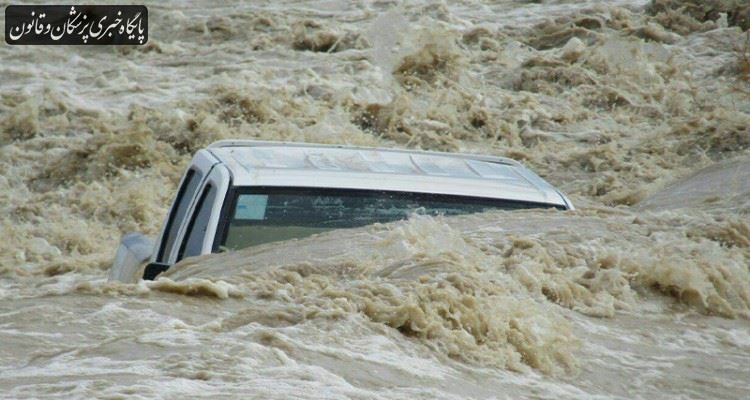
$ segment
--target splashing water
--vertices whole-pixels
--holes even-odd
[[[746,367],[750,361],[750,77],[747,72],[749,8],[740,1],[503,1],[491,3],[367,2],[311,1],[280,5],[275,2],[162,2],[149,6],[149,44],[137,47],[0,46],[4,79],[0,83],[0,383],[4,398],[212,396],[274,398],[553,398],[636,397],[741,398],[750,396]],[[254,138],[477,152],[515,157],[567,192],[580,210],[500,212],[449,218],[414,217],[407,221],[322,234],[303,240],[184,260],[156,281],[124,284],[106,282],[106,273],[122,232],[157,234],[178,181],[193,152],[217,139]]]

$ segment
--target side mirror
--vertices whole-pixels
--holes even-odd
[[[135,283],[141,278],[142,264],[148,260],[153,253],[154,245],[153,240],[140,233],[128,233],[123,236],[115,256],[114,261],[109,273],[108,280],[126,283]]]

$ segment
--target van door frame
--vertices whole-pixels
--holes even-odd
[[[180,221],[173,221],[171,222],[179,224],[176,236],[171,249],[164,249],[164,254],[161,260],[157,260],[163,242],[166,238],[167,228],[174,213],[178,205],[177,200],[181,202],[189,202],[188,207],[185,213],[186,217],[192,215],[192,210],[208,176],[213,166],[220,162],[211,153],[205,150],[200,150],[195,155],[182,177],[178,186],[178,192],[173,199],[166,217],[162,225],[158,239],[154,246],[154,250],[150,262],[173,265],[173,259],[174,249],[179,247],[178,244],[181,243],[181,238],[185,228],[187,218],[184,218]],[[198,189],[189,197],[185,197],[178,199],[179,193],[179,188],[182,187],[190,169],[192,169],[201,174],[201,180],[198,185]]]
[[[220,219],[223,204],[228,190],[231,186],[231,175],[227,167],[220,163],[216,163],[209,171],[196,193],[188,212],[182,223],[174,245],[169,256],[169,264],[173,264],[179,261],[177,257],[180,249],[188,238],[185,236],[187,232],[187,228],[197,212],[196,207],[198,200],[203,194],[208,185],[213,185],[216,189],[216,196],[212,204],[210,205],[211,209],[206,231],[202,241],[201,250],[201,254],[210,254],[212,251],[214,239]]]

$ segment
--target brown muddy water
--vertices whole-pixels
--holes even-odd
[[[750,8],[742,1],[548,1],[370,2],[331,1],[297,2],[153,2],[149,6],[150,42],[142,47],[0,46],[0,398],[421,398],[425,399],[504,398],[750,398],[750,38]],[[195,150],[222,138],[259,138],[475,152],[518,158],[571,196],[577,212],[500,212],[452,218],[414,217],[408,221],[328,233],[299,241],[186,260],[157,281],[129,285],[106,282],[106,274],[121,234],[134,230],[156,235],[183,169]]]

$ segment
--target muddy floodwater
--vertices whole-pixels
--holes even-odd
[[[170,1],[149,3],[149,41],[142,46],[0,46],[0,398],[15,398],[502,399],[681,398],[750,399],[750,32],[750,7],[743,0],[582,1],[333,1],[285,2]],[[121,234],[138,231],[157,236],[179,179],[194,152],[214,141],[229,138],[301,141],[482,153],[516,158],[569,195],[577,211],[503,211],[455,217],[414,216],[405,221],[329,232],[304,239],[184,260],[155,281],[126,284],[107,282],[107,273]]]

